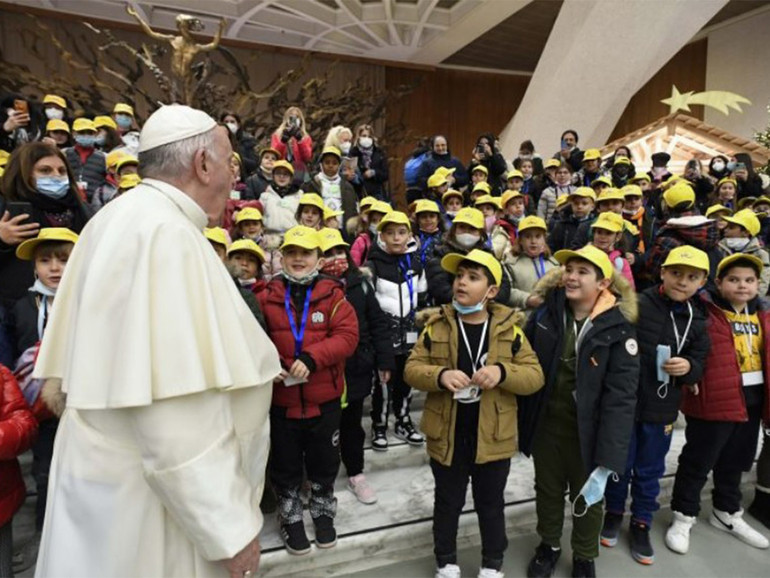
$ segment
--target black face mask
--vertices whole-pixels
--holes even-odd
[[[285,186],[279,186],[272,180],[271,185],[272,189],[280,196],[283,197],[291,191],[292,184],[290,183]]]

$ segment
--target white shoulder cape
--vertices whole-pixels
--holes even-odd
[[[209,390],[269,386],[281,369],[277,351],[244,302],[233,281],[201,231],[208,221],[204,212],[190,197],[167,183],[147,178],[140,186],[107,205],[87,224],[70,258],[57,293],[34,373],[37,378],[59,378],[67,395],[67,406],[79,409],[99,409],[144,406],[157,400]]]

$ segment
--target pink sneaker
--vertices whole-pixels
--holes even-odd
[[[363,473],[349,478],[348,488],[351,490],[359,501],[364,504],[373,504],[377,502],[377,497],[372,487],[368,483]]]

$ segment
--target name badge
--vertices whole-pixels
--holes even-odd
[[[306,383],[308,379],[293,377],[295,376],[288,375],[283,382],[286,387],[294,386],[302,383]]]
[[[416,332],[407,332],[406,335],[406,343],[409,344],[414,344],[417,342],[418,338],[418,333]]]

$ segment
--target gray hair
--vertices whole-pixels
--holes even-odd
[[[216,157],[214,150],[214,139],[216,127],[201,134],[160,146],[138,154],[139,165],[138,169],[140,177],[145,178],[171,179],[182,178],[191,170],[194,156],[199,149],[205,149],[209,157]]]

